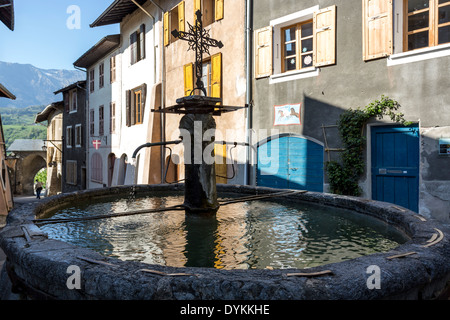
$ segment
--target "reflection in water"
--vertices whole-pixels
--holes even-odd
[[[377,252],[387,251],[406,241],[405,237],[395,229],[370,217],[335,208],[325,208],[308,204],[288,203],[283,199],[283,204],[269,201],[256,201],[230,204],[221,208],[215,217],[205,217],[185,216],[184,211],[163,212],[98,220],[45,225],[41,227],[52,238],[68,242],[97,251],[104,255],[116,257],[125,260],[133,260],[148,263],[181,267],[186,266],[233,269],[266,268],[302,268],[337,262]],[[58,211],[53,217],[58,218],[84,216],[177,205],[183,202],[183,196],[169,196],[115,200],[109,202],[80,205]]]

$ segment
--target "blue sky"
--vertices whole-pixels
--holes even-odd
[[[119,24],[92,28],[88,26],[114,1],[108,0],[14,0],[15,18],[15,30],[11,31],[0,23],[0,61],[30,64],[42,69],[64,69],[73,70],[73,63],[84,53],[106,35],[119,33]],[[77,28],[76,12],[71,10],[68,14],[68,8],[73,5],[78,6],[80,26]],[[69,26],[75,26],[75,28],[69,28],[67,23],[69,20]]]

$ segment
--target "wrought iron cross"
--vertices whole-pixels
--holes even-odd
[[[187,41],[189,45],[189,50],[195,51],[196,58],[195,62],[196,78],[196,88],[192,89],[191,96],[196,89],[200,90],[207,96],[206,90],[203,83],[202,78],[203,74],[202,69],[202,65],[203,53],[207,53],[209,56],[209,47],[215,47],[222,48],[223,46],[222,42],[216,40],[209,37],[209,32],[203,28],[202,21],[202,14],[200,10],[197,10],[195,14],[196,14],[196,18],[195,27],[188,23],[189,28],[189,32],[187,32],[174,30],[170,33],[176,38]]]

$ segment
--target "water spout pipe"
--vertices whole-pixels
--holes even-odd
[[[138,153],[141,149],[156,146],[162,146],[174,144],[178,144],[182,142],[184,140],[180,139],[182,140],[179,140],[163,142],[147,143],[140,146],[135,150],[133,154],[132,159],[136,159]]]

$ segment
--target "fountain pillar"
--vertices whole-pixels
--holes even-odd
[[[214,154],[205,154],[205,150],[212,141],[202,141],[206,131],[211,130],[208,135],[215,136],[216,122],[210,113],[207,114],[187,114],[183,116],[180,122],[179,128],[187,131],[190,135],[190,139],[184,139],[185,157],[184,161],[185,165],[185,200],[184,204],[187,213],[210,215],[215,214],[219,208],[219,204],[217,198],[216,184],[215,161],[210,161],[210,159],[205,159],[205,156],[214,156]]]

